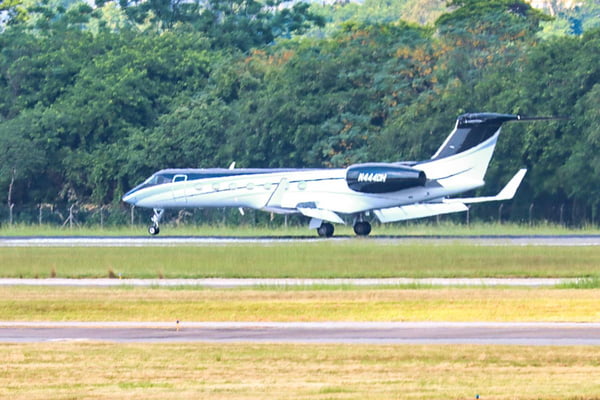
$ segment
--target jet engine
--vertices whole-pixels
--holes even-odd
[[[413,187],[424,186],[426,182],[426,176],[424,172],[403,165],[382,163],[368,163],[353,165],[347,168],[346,175],[346,182],[349,188],[355,191],[365,193],[384,193],[393,192]]]

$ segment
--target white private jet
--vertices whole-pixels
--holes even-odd
[[[299,213],[311,218],[309,228],[316,228],[319,236],[330,237],[335,232],[332,223],[346,224],[341,215],[353,215],[353,225],[356,235],[365,236],[371,232],[371,226],[365,217],[372,213],[383,223],[464,211],[468,209],[467,204],[512,199],[527,170],[522,168],[496,196],[460,198],[447,197],[481,187],[503,123],[510,121],[544,119],[545,117],[524,117],[517,115],[490,113],[472,113],[459,116],[454,129],[431,159],[418,162],[365,163],[337,169],[234,169],[235,162],[229,168],[193,169],[167,169],[159,171],[123,196],[123,201],[135,206],[155,209],[148,231],[151,235],[159,234],[159,223],[166,208],[238,207],[243,214],[244,207],[282,214]]]

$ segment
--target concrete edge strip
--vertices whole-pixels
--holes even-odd
[[[239,278],[171,279],[129,279],[85,278],[80,279],[58,278],[29,279],[25,278],[0,278],[0,287],[5,286],[96,287],[178,287],[187,286],[191,287],[220,288],[267,287],[342,286],[346,285],[359,287],[378,286],[399,286],[408,285],[426,286],[507,287],[551,287],[563,284],[575,284],[582,280],[581,278],[383,278],[379,279],[375,278],[343,279],[345,278],[323,279],[264,278],[266,279]]]
[[[167,322],[163,321],[153,322],[101,321],[84,322],[76,321],[0,321],[0,329],[5,328],[124,328],[170,329],[183,328],[228,329],[251,328],[274,329],[393,329],[404,328],[408,329],[439,328],[493,328],[498,329],[521,328],[552,329],[558,328],[575,329],[600,329],[600,322],[446,322],[442,321],[408,322],[372,322],[368,321],[356,322],[337,322],[333,321],[319,322],[246,322],[180,321],[178,325],[176,321]]]

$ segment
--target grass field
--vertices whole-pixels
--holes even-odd
[[[0,248],[0,277],[104,277],[121,275],[126,278],[270,277],[590,277],[576,288],[530,289],[488,288],[263,288],[251,290],[212,290],[196,288],[100,288],[0,287],[0,321],[176,321],[217,321],[563,321],[600,322],[600,250],[594,247],[495,247],[459,245],[379,244],[363,240],[294,244],[179,247],[113,248]],[[294,345],[272,344],[124,344],[61,342],[57,343],[0,344],[0,398],[21,399],[259,399],[474,399],[478,393],[482,399],[555,399],[600,400],[600,347],[565,347],[454,345]]]
[[[428,236],[447,235],[463,236],[468,235],[547,235],[570,234],[575,235],[600,234],[600,228],[594,225],[575,228],[571,228],[557,224],[539,223],[533,225],[512,223],[494,223],[474,222],[468,225],[447,221],[438,223],[423,221],[382,224],[374,223],[372,235],[424,235]],[[185,225],[177,226],[170,224],[161,224],[161,235],[178,236],[317,236],[315,230],[308,229],[308,225],[283,227],[278,225],[269,226],[235,225]],[[97,226],[90,226],[76,227],[72,229],[64,228],[54,225],[38,225],[16,224],[11,226],[4,224],[0,226],[0,236],[148,236],[147,229],[147,225],[103,227]],[[335,235],[354,235],[351,225],[335,225]]]
[[[217,400],[266,399],[474,399],[478,393],[482,399],[591,399],[600,399],[600,347],[546,347],[446,345],[432,346],[405,345],[393,346],[340,345],[218,344],[150,344],[48,343],[42,344],[0,344],[0,398],[13,399],[193,399],[208,398]]]
[[[488,321],[493,322],[522,321],[600,322],[600,291],[593,289],[446,289],[328,290],[216,290],[117,288],[60,288],[0,287],[0,321],[176,321],[280,321],[284,322],[297,321]]]
[[[460,244],[424,244],[400,242],[377,243],[363,240],[352,241],[296,243],[221,245],[163,247],[71,248],[32,248],[6,247],[0,248],[0,277],[13,277],[44,278],[53,276],[74,278],[120,276],[127,278],[193,278],[212,277],[295,278],[431,277],[600,277],[600,248],[592,246],[582,247],[510,246],[484,246]]]

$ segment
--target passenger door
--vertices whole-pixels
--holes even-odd
[[[184,174],[177,174],[173,176],[171,188],[172,186],[172,196],[176,206],[187,206],[187,185],[183,182],[186,182],[188,177]]]

